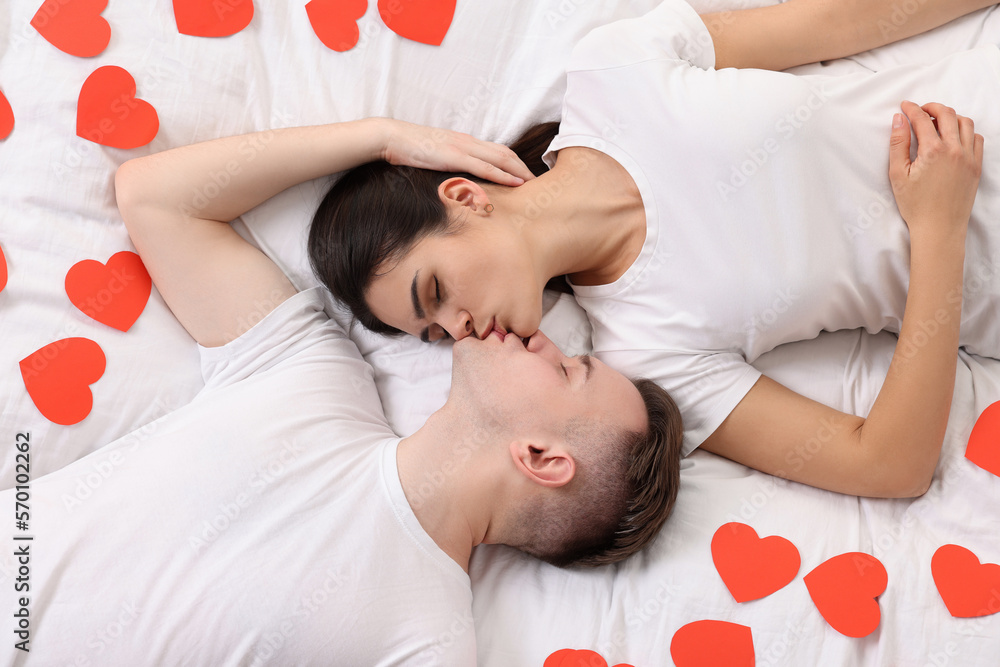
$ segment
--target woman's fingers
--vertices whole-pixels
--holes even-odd
[[[909,161],[910,143],[909,130],[894,124],[890,146],[890,180],[899,210],[912,234],[949,234],[963,231],[968,223],[978,186],[983,152],[983,138],[975,133],[973,120],[956,114],[953,109],[939,103],[929,103],[921,107],[909,102],[903,102],[901,108],[909,120],[917,140],[917,158]]]
[[[938,133],[945,142],[959,142],[959,131],[958,116],[955,111],[951,108],[939,103],[928,103],[921,107],[923,110],[935,119]]]
[[[977,142],[981,153],[982,137],[974,132],[974,120],[957,114],[954,109],[939,103],[929,103],[919,107],[911,102],[903,102],[902,107],[913,125],[918,142],[918,152],[921,145],[925,145],[929,148],[938,137],[944,145],[960,145],[967,155],[976,156]],[[931,135],[928,119],[934,127],[934,133]]]
[[[500,171],[487,169],[487,173],[482,174],[471,172],[478,176],[489,179],[504,185],[518,185],[525,181],[533,179],[534,175],[517,155],[509,147],[496,143],[477,140],[479,149],[469,152],[475,157]],[[494,177],[502,175],[504,180],[498,180]]]
[[[468,156],[462,163],[460,170],[501,185],[516,186],[523,184],[524,179],[505,170],[501,167],[493,163],[473,156]]]
[[[518,178],[489,162],[473,156],[468,156],[463,162],[464,166],[461,170],[478,177],[483,178],[498,184],[514,186],[523,183],[522,179]]]
[[[392,121],[392,131],[381,157],[393,164],[399,164],[442,171],[463,171],[503,185],[516,186],[534,177],[522,160],[509,148],[500,144],[476,139],[468,134],[437,128],[422,126],[402,121]]]
[[[970,153],[974,151],[975,138],[974,125],[974,121],[970,118],[962,116],[958,116],[958,124],[960,141],[964,149]]]
[[[930,149],[935,148],[940,144],[940,136],[931,117],[924,109],[912,102],[905,101],[900,105],[909,120],[917,141],[918,158],[921,154],[926,154]]]
[[[902,114],[895,114],[890,139],[889,166],[889,174],[891,183],[895,184],[905,177],[908,173],[910,165],[910,149],[911,143],[910,128]]]

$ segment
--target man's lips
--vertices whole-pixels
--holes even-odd
[[[504,343],[509,339],[516,340],[526,351],[529,345],[531,336],[523,338],[511,332],[503,332],[500,328],[492,330],[491,335],[494,334]]]
[[[492,335],[496,335],[502,343],[504,342],[509,335],[513,334],[504,330],[504,328],[496,324],[496,318],[494,317],[491,321],[489,330],[484,335],[481,339],[485,339]],[[527,348],[530,341],[531,336],[526,337],[514,336],[520,341],[523,347]]]

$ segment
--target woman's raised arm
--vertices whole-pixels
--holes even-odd
[[[717,69],[728,67],[782,70],[799,65],[849,56],[927,31],[972,12],[996,4],[994,0],[788,0],[780,4],[743,10],[704,14],[702,18],[712,36],[715,47]]]
[[[467,171],[505,185],[516,185],[532,175],[508,148],[459,133],[385,118],[370,118],[362,120],[315,126],[271,130],[208,141],[181,147],[129,161],[122,166],[129,200],[141,199],[143,204],[183,210],[187,215],[206,219],[230,221],[291,186],[381,159],[409,165],[437,169]]]
[[[179,321],[198,342],[207,346],[219,346],[237,337],[294,292],[294,287],[271,260],[241,238],[227,223],[288,187],[379,159],[442,170],[466,171],[503,184],[517,185],[532,174],[508,148],[458,133],[387,119],[376,118],[328,125],[282,129],[219,139],[174,149],[123,163],[116,176],[116,196],[125,225],[156,286]]]

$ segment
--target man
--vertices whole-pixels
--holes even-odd
[[[206,155],[227,156],[227,139],[145,157],[122,166],[115,185],[125,222],[162,297],[199,344],[206,387],[192,403],[66,467],[31,483],[32,534],[22,555],[7,553],[0,565],[11,579],[31,565],[24,590],[4,583],[12,615],[26,608],[25,634],[30,652],[9,651],[7,663],[56,665],[217,664],[475,664],[468,565],[472,548],[481,543],[508,544],[556,564],[598,564],[620,560],[647,544],[663,523],[676,496],[680,423],[669,397],[651,383],[632,383],[595,359],[565,357],[542,333],[525,340],[498,332],[456,343],[450,399],[417,433],[400,442],[385,422],[369,368],[339,324],[327,316],[319,288],[298,293],[272,262],[222,223],[264,193],[252,183],[235,183],[195,216],[176,205],[190,190],[186,181],[212,172]],[[253,312],[267,315],[250,327]]]

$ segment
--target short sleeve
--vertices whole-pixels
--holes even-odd
[[[685,457],[699,446],[715,431],[760,378],[761,372],[746,362],[740,354],[727,352],[699,354],[652,349],[606,351],[599,354],[600,358],[611,367],[619,369],[630,378],[642,377],[655,381],[669,393],[681,412],[684,431],[682,453]]]
[[[207,388],[230,384],[267,369],[321,342],[336,338],[347,350],[348,356],[360,356],[355,346],[346,336],[342,327],[329,317],[325,311],[320,287],[300,292],[285,300],[239,337],[222,346],[209,348],[198,345],[202,371]]]
[[[607,153],[615,140],[621,138],[626,127],[620,120],[625,105],[661,116],[655,105],[675,90],[687,88],[687,77],[694,73],[703,74],[715,65],[715,51],[711,36],[699,15],[684,0],[667,0],[643,17],[615,22],[593,30],[577,44],[570,58],[567,70],[567,89],[563,101],[559,134],[553,140],[542,157],[548,168],[554,167],[558,151],[569,146],[582,146]],[[621,162],[621,151],[616,151],[615,159]]]
[[[653,10],[641,17],[618,21],[593,30],[577,44],[573,51],[568,68],[568,72],[605,69],[626,66],[645,61],[662,58],[685,61],[702,69],[712,69],[715,64],[715,50],[711,35],[701,18],[685,0],[666,0]]]

